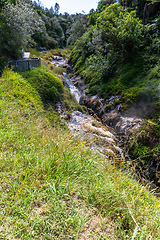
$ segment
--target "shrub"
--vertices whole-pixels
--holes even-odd
[[[31,85],[35,87],[35,88],[38,92],[40,96],[43,101],[55,101],[59,99],[60,93],[64,92],[63,91],[63,85],[61,81],[58,77],[54,76],[53,73],[46,68],[45,67],[41,67],[41,68],[36,69],[23,73],[22,72],[23,77],[24,77],[29,81]]]
[[[41,100],[35,88],[25,79],[19,74],[12,71],[8,69],[4,69],[6,70],[3,73],[2,78],[5,84],[0,84],[0,92],[2,93],[1,96],[2,97],[6,98],[13,103],[15,102],[22,107],[29,105],[35,108],[41,108],[42,104]]]

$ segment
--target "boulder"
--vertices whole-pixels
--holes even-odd
[[[138,130],[138,127],[139,129],[141,122],[142,124],[142,119],[138,119],[133,117],[122,117],[122,115],[119,119],[119,120],[115,126],[115,129],[116,133],[121,133],[128,134],[132,133],[137,130]]]
[[[117,111],[113,110],[111,112],[107,113],[105,113],[102,117],[102,122],[106,125],[111,126],[109,127],[115,128],[116,124],[118,123],[120,119],[120,115]]]

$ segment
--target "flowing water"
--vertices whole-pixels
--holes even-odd
[[[69,80],[69,78],[65,72],[63,74],[66,81],[69,87],[70,92],[73,94],[78,103],[79,103],[81,97],[81,93],[76,86],[72,85],[74,84]]]
[[[116,137],[114,135],[109,129],[108,127],[104,126],[98,118],[87,113],[83,113],[79,111],[72,111],[69,117],[69,120],[65,121],[68,127],[73,133],[76,136],[80,137],[83,141],[86,140],[90,142],[90,149],[96,152],[97,152],[103,157],[107,159],[111,156],[118,157],[122,159],[124,159],[122,151],[122,149],[118,146]],[[75,86],[66,73],[63,73],[63,75],[70,91],[74,96],[77,102],[79,103],[81,96],[85,93],[81,91]],[[52,62],[53,65],[60,66],[67,64],[65,60],[61,58],[60,59],[55,57],[55,58]],[[62,119],[65,119],[66,113],[62,110],[59,104],[58,108],[60,115]]]
[[[119,136],[122,134],[124,136],[123,143],[125,138],[138,129],[142,123],[144,119],[138,118],[134,115],[117,115],[119,109],[115,109],[117,112],[113,110],[113,111],[104,114],[100,121],[96,114],[94,116],[87,113],[83,113],[78,111],[72,111],[67,121],[66,118],[66,114],[59,104],[58,106],[60,117],[65,121],[68,126],[68,128],[72,131],[74,135],[80,137],[82,141],[86,140],[90,142],[90,149],[94,151],[99,153],[103,158],[108,159],[115,159],[115,157],[118,161],[125,162],[123,161],[129,162],[130,166],[134,169],[134,165],[132,159],[128,155],[125,149],[120,147],[120,140]],[[86,97],[85,92],[86,88],[84,86],[79,90],[81,88],[75,87],[81,82],[73,77],[70,79],[68,75],[64,72],[64,78],[68,88],[75,98],[78,103],[82,102],[81,101],[81,96]],[[93,108],[94,111],[97,105],[100,110],[104,107],[104,104],[108,104],[115,105],[111,103],[120,96],[113,96],[106,100],[101,99],[96,96],[91,96],[88,103],[92,102]],[[52,63],[58,67],[67,67],[68,64],[67,61],[60,57],[55,56],[55,57]],[[140,173],[136,169],[136,178],[145,184],[150,182],[142,177]],[[119,104],[118,108],[122,107]],[[108,125],[113,127],[108,127]],[[153,187],[155,186],[153,183]]]

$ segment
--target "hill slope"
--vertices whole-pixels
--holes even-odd
[[[126,175],[119,169],[114,168],[111,164],[106,162],[97,154],[90,152],[86,145],[78,139],[74,138],[59,118],[51,102],[49,110],[44,110],[41,94],[39,90],[31,80],[34,74],[34,70],[22,77],[22,76],[7,69],[0,79],[0,173],[0,197],[0,239],[85,239],[86,236],[90,239],[152,239],[159,239],[160,213],[160,208],[159,199],[152,195],[148,190]],[[59,93],[56,100],[63,93],[64,89],[60,82],[51,72],[47,73],[48,70],[40,70],[41,78],[45,81],[49,75],[53,85]],[[59,89],[55,83],[58,82]],[[88,227],[94,225],[94,228]]]

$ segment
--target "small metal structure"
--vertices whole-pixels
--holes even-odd
[[[37,68],[41,66],[41,59],[39,58],[30,58],[30,59],[14,60],[10,62],[11,66],[13,66],[13,71],[18,72],[24,72],[32,69]]]

